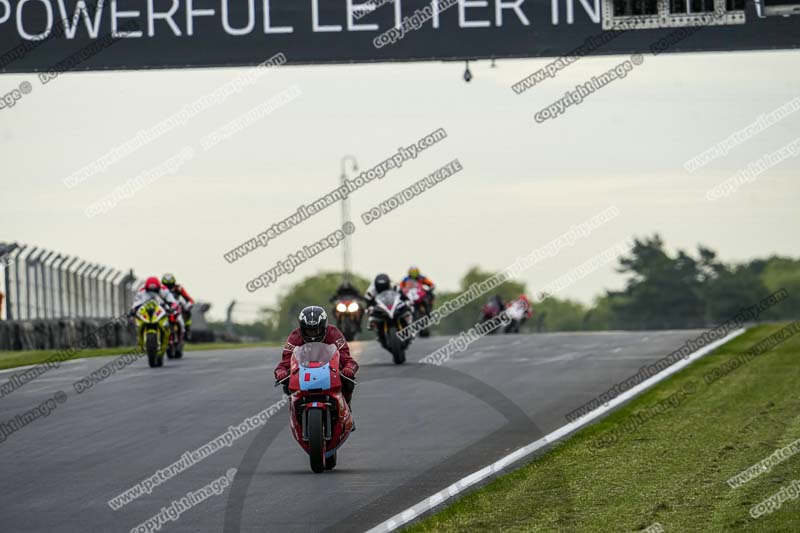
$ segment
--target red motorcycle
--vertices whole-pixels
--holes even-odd
[[[480,313],[479,322],[482,323],[488,322],[498,316],[502,309],[496,300],[491,300],[483,306]],[[498,332],[498,328],[494,328],[489,331],[489,334],[494,334]]]
[[[169,332],[168,346],[166,352],[167,357],[171,359],[179,359],[183,357],[184,345],[185,340],[181,334],[178,321],[181,311],[181,306],[177,304],[169,310]]]
[[[350,379],[341,375],[339,369],[339,353],[335,345],[320,343],[308,343],[295,348],[292,356],[289,376],[278,383],[284,383],[287,379],[290,396],[290,424],[294,438],[309,456],[312,471],[318,473],[335,468],[337,459],[337,452],[348,437],[353,427],[353,421],[349,408],[342,393],[342,379]]]
[[[401,289],[408,299],[413,310],[413,320],[415,321],[429,314],[431,310],[431,296],[428,286],[412,280],[403,283]],[[418,332],[420,337],[427,337],[431,334],[426,327]]]

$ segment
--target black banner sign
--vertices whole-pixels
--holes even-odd
[[[765,16],[760,5],[744,7],[743,0],[674,0],[669,3],[623,0],[0,0],[0,72],[16,72],[256,65],[281,52],[291,64],[466,59],[556,56],[563,55],[614,27],[625,32],[595,49],[594,54],[642,53],[680,28],[700,25],[665,52],[755,50],[796,48],[800,42],[800,17]],[[684,13],[636,13],[648,9],[662,9],[683,6]],[[699,6],[704,9],[723,9],[717,18],[714,12],[691,12]]]

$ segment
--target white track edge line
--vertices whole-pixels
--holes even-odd
[[[490,476],[499,472],[521,459],[585,426],[590,422],[682,369],[722,345],[744,333],[747,329],[741,328],[720,339],[690,354],[687,358],[668,367],[658,374],[654,375],[584,416],[563,426],[547,435],[507,455],[495,462],[467,476],[370,529],[365,533],[389,533],[431,510]]]

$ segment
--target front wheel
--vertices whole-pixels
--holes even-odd
[[[406,360],[404,347],[402,342],[397,335],[397,331],[391,327],[387,333],[387,344],[392,354],[394,363],[397,364],[403,364]]]
[[[336,467],[337,458],[337,454],[335,451],[332,456],[325,458],[325,469],[327,470],[331,470]]]
[[[310,465],[313,472],[318,473],[324,472],[325,464],[325,460],[324,456],[325,452],[324,439],[323,434],[324,430],[323,425],[323,410],[316,408],[309,410],[307,416],[307,431],[309,439],[309,449]]]
[[[153,332],[147,332],[145,339],[145,349],[147,353],[148,359],[148,363],[150,367],[159,367],[158,347],[158,340],[157,333]]]
[[[346,341],[350,342],[354,340],[357,330],[357,328],[353,318],[345,317],[342,322],[342,326],[341,328]]]

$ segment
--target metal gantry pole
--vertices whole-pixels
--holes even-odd
[[[34,257],[39,247],[34,247],[25,259],[25,269],[26,301],[26,319],[31,319],[32,314],[31,301],[31,283],[30,274],[32,266],[36,263]]]
[[[90,270],[94,268],[94,264],[88,263],[77,273],[80,287],[77,294],[77,306],[79,310],[78,316],[82,317],[86,317],[87,283],[87,275]]]
[[[110,280],[110,316],[114,317],[119,316],[120,312],[120,305],[119,298],[120,294],[118,290],[117,283],[118,279],[123,273],[120,271],[115,271],[114,276]]]
[[[62,319],[65,315],[64,308],[64,269],[63,265],[70,259],[70,256],[63,256],[63,257],[56,267],[58,284],[58,290],[57,288],[58,297],[58,317]]]
[[[94,310],[92,304],[94,297],[94,290],[95,274],[102,268],[99,264],[95,264],[93,268],[88,271],[86,277],[87,285],[88,289],[86,303],[87,310],[86,315],[88,317],[94,316]]]
[[[20,276],[20,267],[23,251],[27,249],[27,245],[22,245],[15,256],[14,267],[15,287],[14,291],[16,300],[16,318],[21,319],[21,299]]]
[[[72,280],[71,287],[71,298],[72,306],[71,317],[77,317],[80,315],[79,304],[80,299],[79,296],[79,272],[84,268],[87,263],[85,260],[81,260],[77,267],[72,271],[70,276]]]
[[[33,276],[35,300],[35,318],[37,319],[41,318],[41,300],[40,296],[42,267],[41,269],[42,262],[42,258],[47,254],[47,250],[42,250],[33,261]]]
[[[73,265],[80,260],[78,257],[74,257],[65,267],[66,289],[66,317],[74,317],[73,311],[74,309],[73,305],[75,286],[75,274],[72,270]]]
[[[56,260],[60,259],[61,254],[56,254],[56,252],[50,252],[42,264],[43,280],[44,278],[43,304],[44,318],[54,318],[55,303],[53,284],[53,266]]]
[[[131,269],[122,282],[123,294],[123,312],[132,307],[133,303],[133,289],[136,278],[132,269]]]
[[[93,295],[93,299],[94,303],[93,308],[93,317],[97,317],[101,316],[101,300],[100,289],[102,274],[106,271],[107,267],[101,265],[94,273],[93,278],[93,284],[94,288]]]
[[[113,315],[110,304],[109,297],[110,299],[109,290],[109,281],[112,277],[116,277],[116,272],[113,268],[109,268],[106,274],[103,278],[102,283],[102,300],[103,304],[102,307],[103,311],[100,315],[104,317],[109,317]]]
[[[11,244],[3,244],[0,253],[0,261],[2,264],[4,271],[4,284],[6,291],[5,298],[6,316],[6,320],[13,320],[12,299],[13,287],[11,281],[11,271],[12,253],[17,252],[15,255],[15,263],[20,251],[19,246],[16,242]]]
[[[50,250],[38,264],[39,277],[41,290],[41,313],[37,313],[37,318],[47,318],[47,293],[48,285],[46,277],[47,273],[46,268],[46,264],[55,252]],[[37,292],[37,310],[39,307],[38,291]]]

